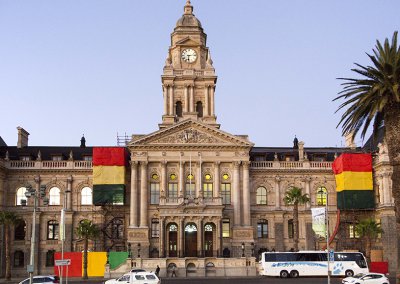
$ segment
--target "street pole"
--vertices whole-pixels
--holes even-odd
[[[326,238],[327,256],[327,283],[330,284],[330,267],[329,250],[329,224],[328,207],[328,190],[326,190]]]
[[[30,260],[30,264],[29,279],[30,277],[29,283],[32,284],[33,282],[34,263],[35,255],[35,247],[36,223],[36,214],[37,198],[36,194],[32,197],[34,197],[34,199],[33,215],[32,228],[31,243]]]

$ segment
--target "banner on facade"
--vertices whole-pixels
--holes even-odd
[[[317,236],[326,237],[326,225],[325,227],[326,215],[325,216],[326,209],[323,207],[319,207],[317,208],[313,208],[311,209],[312,215],[312,228]]]
[[[337,196],[337,207],[342,210],[351,209],[369,209],[374,208],[373,180],[372,175],[372,158],[371,154],[355,153],[343,153],[337,158],[335,160],[332,166],[335,175]]]
[[[93,205],[114,204],[124,204],[125,188],[125,178],[126,152],[124,147],[93,147]]]

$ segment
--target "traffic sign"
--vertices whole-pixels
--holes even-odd
[[[58,266],[69,266],[71,262],[71,260],[69,259],[64,259],[60,260],[55,260],[55,265]]]
[[[334,250],[330,250],[329,253],[329,261],[332,262],[334,261]]]

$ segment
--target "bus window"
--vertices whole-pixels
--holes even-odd
[[[276,260],[276,254],[274,253],[266,253],[264,254],[265,256],[265,262],[275,262]]]
[[[319,261],[327,261],[327,253],[320,253],[318,254],[319,258]]]

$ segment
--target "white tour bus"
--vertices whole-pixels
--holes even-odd
[[[260,263],[262,267],[260,274],[267,276],[279,276],[283,278],[305,276],[327,276],[328,266],[327,257],[327,253],[322,251],[301,251],[297,252],[262,252]],[[363,254],[358,252],[334,252],[334,262],[330,261],[330,270],[332,276],[352,276],[359,273],[368,273],[369,271],[366,260]]]

